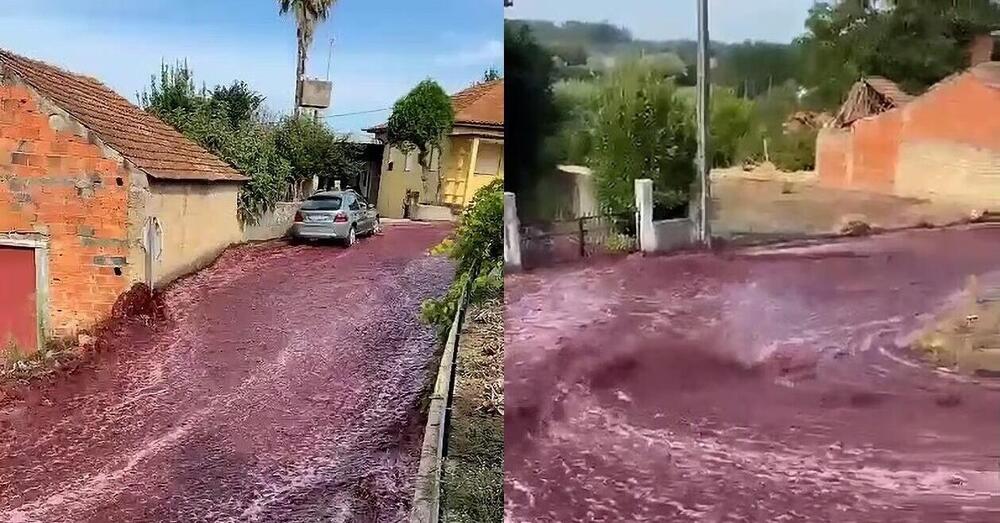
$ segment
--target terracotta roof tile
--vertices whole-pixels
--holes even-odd
[[[241,181],[247,179],[228,164],[153,115],[142,110],[95,79],[67,72],[59,68],[0,49],[0,65],[79,121],[109,146],[153,178],[177,180]]]
[[[914,100],[914,96],[907,93],[896,83],[883,77],[873,76],[864,78],[864,82],[877,92],[886,98],[896,106],[904,105]]]
[[[504,126],[504,83],[503,78],[470,87],[452,96],[453,105],[455,109],[455,119],[456,123],[480,125]]]

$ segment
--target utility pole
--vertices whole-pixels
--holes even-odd
[[[698,46],[697,69],[697,144],[698,144],[696,161],[700,182],[700,198],[698,230],[700,243],[711,248],[710,212],[711,198],[709,140],[710,75],[709,39],[708,18],[708,0],[698,0]]]

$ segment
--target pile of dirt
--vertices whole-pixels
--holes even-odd
[[[958,304],[936,319],[918,335],[913,345],[932,365],[964,374],[995,377],[1000,375],[1000,293],[995,289],[984,289],[977,278],[970,276],[963,295]]]
[[[873,227],[867,222],[860,220],[848,220],[840,229],[840,234],[844,236],[854,237],[867,236],[873,233],[874,231]]]
[[[806,130],[815,130],[827,126],[833,122],[834,117],[828,113],[808,111],[799,111],[790,115],[783,124],[783,129],[786,134],[790,133],[794,133]]]

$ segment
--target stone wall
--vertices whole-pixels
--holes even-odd
[[[293,223],[295,214],[302,202],[278,202],[274,209],[261,216],[257,223],[250,225],[244,225],[242,235],[243,241],[264,241],[284,237],[289,231]]]

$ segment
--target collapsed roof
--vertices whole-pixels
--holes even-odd
[[[913,101],[915,97],[905,92],[895,83],[885,78],[874,76],[864,78],[855,83],[837,114],[834,120],[834,125],[841,127],[848,127],[854,122],[860,119],[879,114],[892,109],[903,106]]]

